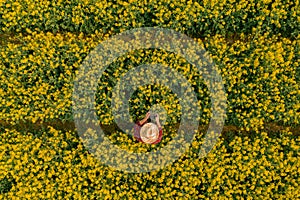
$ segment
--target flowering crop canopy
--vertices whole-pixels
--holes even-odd
[[[128,132],[134,125],[130,119],[128,101],[131,95],[139,86],[149,84],[162,84],[169,87],[180,99],[181,113],[180,125],[176,136],[164,147],[155,151],[144,153],[135,153],[124,150],[115,145],[106,137],[98,124],[95,106],[95,95],[98,81],[107,67],[119,57],[133,50],[155,48],[175,53],[183,57],[191,64],[197,67],[199,73],[203,78],[210,92],[212,114],[209,126],[199,153],[199,157],[205,156],[213,147],[221,133],[224,124],[226,113],[226,97],[222,80],[216,68],[205,49],[192,39],[185,35],[169,29],[147,27],[145,28],[139,28],[124,32],[100,43],[85,59],[74,82],[73,101],[73,111],[75,124],[79,135],[87,149],[98,159],[103,163],[116,169],[132,173],[140,173],[158,170],[173,162],[177,159],[184,153],[191,143],[198,128],[198,123],[197,119],[200,114],[197,105],[197,98],[192,88],[186,79],[177,72],[168,67],[159,64],[143,65],[129,71],[119,81],[114,88],[112,102],[112,109],[116,123],[124,132]]]

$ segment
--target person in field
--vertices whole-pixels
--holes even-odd
[[[134,128],[134,138],[139,142],[145,143],[148,144],[156,144],[160,142],[162,138],[162,128],[159,120],[159,116],[158,114],[154,114],[154,119],[155,123],[151,122],[147,122],[150,117],[151,113],[149,112],[147,112],[146,116],[142,120],[135,123]]]

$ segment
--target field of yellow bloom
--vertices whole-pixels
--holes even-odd
[[[211,0],[169,0],[129,1],[87,0],[44,1],[32,0],[0,0],[0,199],[274,199],[300,199],[300,34],[300,15],[299,0]],[[204,137],[212,116],[212,94],[201,73],[186,58],[168,50],[150,48],[138,49],[122,54],[106,67],[99,79],[90,81],[97,84],[94,100],[97,119],[107,139],[116,147],[125,151],[144,154],[166,148],[175,138],[184,111],[181,103],[183,99],[164,84],[146,84],[137,87],[128,100],[131,121],[140,120],[155,105],[165,110],[162,142],[156,145],[137,143],[132,136],[121,130],[116,124],[111,102],[124,103],[113,97],[114,89],[126,74],[144,64],[166,66],[183,76],[197,96],[195,106],[199,107],[198,125],[192,143],[176,161],[158,170],[140,173],[131,173],[116,169],[103,163],[85,146],[74,122],[72,95],[76,78],[85,59],[101,43],[118,34],[141,27],[156,27],[174,30],[186,35],[206,50],[207,54],[213,61],[222,79],[226,95],[219,97],[225,99],[227,104],[225,126],[216,144],[206,156],[199,157]],[[172,82],[179,88],[178,78]],[[120,154],[111,159],[121,160]]]

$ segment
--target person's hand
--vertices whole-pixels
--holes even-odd
[[[150,116],[150,112],[147,112],[145,118],[146,119],[148,119]]]
[[[150,116],[150,112],[147,112],[145,118],[140,121],[139,123],[142,125],[147,121]]]

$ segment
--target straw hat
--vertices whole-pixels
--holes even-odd
[[[140,135],[143,142],[149,144],[153,143],[154,142],[158,139],[159,135],[159,130],[156,124],[152,123],[145,123],[147,124],[143,125],[140,131]]]

